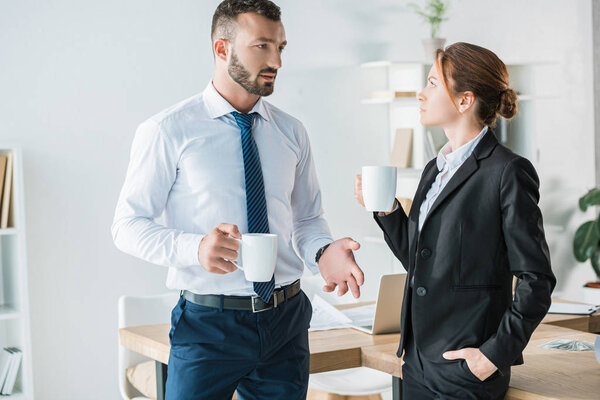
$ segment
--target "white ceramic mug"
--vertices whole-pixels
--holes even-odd
[[[369,211],[391,211],[394,203],[396,191],[396,182],[397,172],[396,167],[390,166],[364,166],[362,169],[362,189],[365,208]]]
[[[240,247],[238,251],[238,260],[232,261],[239,269],[243,270],[247,281],[256,282],[266,282],[270,281],[274,273],[277,257],[277,234],[253,233],[242,234],[242,239],[236,239],[240,243]]]

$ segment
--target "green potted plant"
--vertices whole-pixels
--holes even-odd
[[[424,0],[424,4],[422,6],[416,3],[412,2],[407,5],[430,26],[430,37],[422,39],[426,58],[432,61],[435,57],[435,51],[444,46],[446,39],[438,37],[439,30],[442,22],[448,19],[446,16],[449,8],[449,0]]]
[[[600,218],[597,219],[583,223],[576,231],[573,242],[573,247],[575,258],[580,262],[584,262],[589,259],[598,281],[586,283],[583,287],[585,302],[596,305],[600,304]],[[579,199],[579,207],[582,211],[586,211],[590,206],[595,206],[600,204],[600,188],[594,188]]]

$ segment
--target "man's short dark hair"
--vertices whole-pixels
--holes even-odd
[[[261,15],[273,21],[280,21],[281,12],[279,7],[271,1],[267,0],[225,0],[219,4],[213,16],[211,32],[211,38],[213,42],[218,38],[223,38],[228,40],[232,40],[235,34],[235,29],[234,22],[238,14],[252,12]]]

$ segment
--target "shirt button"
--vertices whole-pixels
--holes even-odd
[[[417,295],[423,297],[421,296],[425,296],[427,292],[426,288],[422,287],[418,287],[417,290]]]
[[[421,250],[421,257],[424,259],[428,259],[431,255],[432,253],[430,249],[426,248],[425,248]]]

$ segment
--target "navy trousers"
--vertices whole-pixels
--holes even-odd
[[[310,354],[308,344],[308,329],[312,313],[311,301],[301,292],[292,298],[273,309],[258,313],[250,311],[224,310],[201,306],[187,301],[182,296],[172,312],[170,337],[171,347],[167,375],[166,400],[230,400],[236,387],[239,400],[306,399],[308,383]]]

